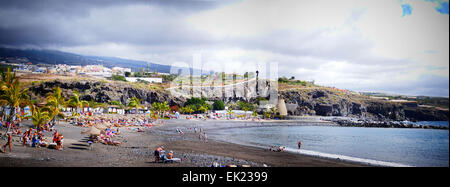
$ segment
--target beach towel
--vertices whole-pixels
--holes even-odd
[[[171,163],[176,162],[181,162],[182,161],[181,158],[171,158],[173,159],[168,159],[164,160],[164,163],[169,163],[167,162]]]

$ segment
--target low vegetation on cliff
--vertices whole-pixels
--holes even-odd
[[[392,100],[385,100],[341,89],[316,85],[312,82],[303,81],[299,81],[292,77],[289,79],[282,77],[278,82],[278,93],[279,97],[285,100],[289,115],[308,115],[331,116],[345,116],[383,120],[448,120],[448,110],[431,106],[427,107],[419,106],[421,104],[408,102],[399,102]],[[150,105],[155,102],[166,102],[171,107],[176,108],[180,111],[186,113],[193,113],[211,110],[223,109],[227,106],[232,109],[253,111],[257,108],[260,101],[270,99],[265,97],[255,98],[248,100],[244,100],[241,98],[224,98],[223,108],[220,103],[213,104],[222,99],[214,98],[193,98],[175,97],[171,95],[169,91],[165,90],[168,86],[167,84],[157,84],[135,83],[107,80],[101,80],[80,78],[73,80],[63,79],[41,80],[31,83],[26,84],[32,100],[40,100],[55,87],[61,87],[63,96],[70,96],[74,90],[80,91],[80,98],[89,102],[102,103],[106,103],[117,102],[123,105],[127,104],[131,98],[136,97],[144,104]]]

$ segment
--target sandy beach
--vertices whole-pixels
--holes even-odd
[[[266,149],[241,145],[214,140],[208,137],[207,142],[198,139],[198,133],[188,130],[193,127],[202,128],[203,131],[210,132],[216,129],[231,128],[244,128],[250,126],[261,126],[272,125],[268,122],[216,121],[184,120],[165,120],[164,125],[148,128],[143,132],[137,132],[136,128],[130,127],[120,127],[121,134],[116,136],[114,140],[123,142],[122,146],[105,145],[100,143],[95,143],[92,150],[88,149],[87,135],[81,133],[86,127],[75,126],[67,122],[62,121],[55,128],[64,135],[64,150],[60,151],[47,148],[23,147],[19,136],[13,136],[13,142],[12,153],[0,153],[0,166],[5,167],[208,167],[215,162],[225,165],[235,165],[239,166],[246,165],[254,167],[356,167],[365,165],[341,161],[285,152],[272,152]],[[154,163],[153,150],[162,145],[168,151],[173,150],[175,158],[183,158],[182,163]],[[31,121],[23,121],[21,129],[31,128]],[[45,137],[51,140],[52,132],[44,132]],[[182,129],[184,133],[177,133],[175,129]],[[327,123],[319,123],[316,125],[334,125]],[[6,129],[2,128],[0,132],[4,134]],[[4,144],[6,140],[2,139],[0,144]],[[292,122],[284,125],[294,125]]]

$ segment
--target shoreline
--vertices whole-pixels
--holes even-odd
[[[20,137],[14,136],[13,149],[12,153],[0,153],[0,167],[209,167],[214,162],[219,162],[224,165],[248,165],[254,167],[363,167],[367,165],[323,158],[318,158],[310,156],[286,152],[272,152],[265,149],[248,146],[222,142],[214,140],[208,140],[206,143],[197,139],[195,133],[187,133],[183,136],[172,133],[173,128],[180,124],[185,125],[191,125],[195,126],[197,123],[182,121],[179,123],[155,127],[144,132],[134,132],[132,128],[121,128],[121,135],[115,139],[123,142],[123,146],[113,146],[96,143],[93,150],[88,150],[86,140],[84,135],[79,133],[86,128],[71,125],[65,122],[61,122],[61,126],[57,126],[58,131],[63,133],[65,138],[63,151],[46,148],[22,147]],[[167,164],[159,163],[154,163],[153,150],[162,144],[168,150],[173,150],[176,157],[182,157],[184,162]],[[51,132],[45,132],[46,137],[51,136]],[[4,144],[5,140],[0,140],[0,144]],[[3,135],[5,129],[1,129],[0,131]]]
[[[265,123],[286,123],[284,124],[293,123],[310,123],[309,126],[313,125],[318,126],[329,126],[352,127],[377,128],[399,128],[422,129],[450,130],[448,126],[442,126],[422,124],[416,124],[419,122],[407,121],[395,121],[391,120],[379,121],[374,120],[365,118],[354,117],[332,116],[295,116],[295,118],[289,119],[277,119],[279,120],[271,119],[270,120],[264,119],[260,120],[230,119],[202,119],[198,118],[186,119],[180,119],[183,120],[201,121],[214,122],[229,122],[258,123],[264,124]],[[298,126],[302,126],[302,124],[294,124]],[[441,121],[435,121],[438,122],[443,122]]]
[[[65,135],[65,147],[63,151],[59,151],[42,148],[22,147],[18,137],[14,136],[13,150],[11,154],[0,153],[0,166],[17,167],[37,166],[64,167],[68,166],[89,167],[93,166],[106,167],[209,167],[214,162],[219,162],[224,165],[249,165],[253,167],[380,167],[414,167],[402,164],[326,153],[301,149],[287,148],[285,152],[270,152],[267,147],[255,145],[246,145],[238,142],[226,141],[215,138],[214,131],[236,128],[250,128],[284,126],[310,126],[343,127],[333,122],[321,120],[321,117],[312,117],[305,120],[282,120],[260,121],[238,120],[210,120],[194,119],[164,120],[164,124],[145,128],[144,132],[137,131],[138,126],[120,127],[121,135],[114,139],[123,142],[123,147],[104,145],[96,142],[93,151],[87,150],[86,135],[81,134],[87,127],[74,126],[67,122],[62,122],[56,128]],[[175,153],[175,157],[179,157],[184,159],[183,163],[164,164],[154,163],[153,150],[162,145]],[[206,143],[198,138],[199,133],[194,133],[193,128],[202,129],[211,136]],[[30,128],[31,121],[26,121],[23,127]],[[184,134],[177,133],[176,129],[183,129]],[[4,144],[5,140],[0,140],[0,145]],[[47,138],[52,133],[46,132]],[[0,132],[4,134],[4,127]]]
[[[209,133],[213,135],[211,139],[213,139],[215,134],[214,131],[218,131],[226,129],[241,128],[260,128],[269,127],[292,126],[315,126],[338,127],[343,127],[330,122],[316,123],[312,124],[301,120],[302,123],[298,123],[299,121],[280,121],[280,124],[276,124],[270,123],[262,125],[249,125],[241,123],[241,121],[216,121],[217,123],[213,124],[209,124],[202,120],[191,120],[197,122],[201,122],[200,124],[192,125],[184,128],[194,128],[192,127],[202,128]],[[332,161],[343,162],[357,164],[365,166],[374,167],[415,167],[399,163],[368,159],[328,153],[314,151],[302,149],[298,150],[294,148],[290,148],[286,147],[286,153],[296,154],[320,159],[326,159]],[[217,139],[213,141],[228,144],[234,144],[240,146],[245,146],[260,149],[265,151],[268,150],[268,146],[261,146],[248,144],[227,140],[222,139]],[[260,122],[247,122],[257,124]],[[293,124],[286,124],[286,122],[289,122]],[[208,127],[212,125],[215,127]]]

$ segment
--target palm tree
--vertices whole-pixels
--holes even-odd
[[[275,118],[276,113],[277,115],[278,109],[276,107],[272,107],[271,109],[270,107],[271,117],[271,118]]]
[[[227,112],[230,116],[231,119],[232,115],[233,114],[235,113],[232,111],[232,107],[230,106],[227,110]]]
[[[170,106],[168,105],[166,101],[164,103],[160,103],[160,107],[159,105],[161,112],[162,110],[162,115],[164,115],[164,113],[170,110]],[[160,116],[163,117],[165,116]]]
[[[162,103],[156,102],[155,101],[152,105],[151,110],[155,112],[156,111],[159,117],[160,116],[161,118],[164,117],[164,113],[170,110],[170,106],[167,103],[167,102]]]
[[[154,102],[151,106],[151,110],[152,114],[154,114],[156,113],[155,119],[156,118],[159,116],[159,111],[161,107],[160,108],[160,103],[156,102]]]
[[[264,117],[268,119],[270,119],[272,115],[272,112],[269,110],[265,111],[264,112]]]
[[[83,108],[83,106],[88,105],[90,104],[86,101],[80,100],[79,96],[80,96],[79,92],[78,91],[74,91],[74,96],[71,97],[68,102],[68,105],[75,108],[76,109],[76,113],[78,114],[78,110],[79,108]]]
[[[42,128],[44,125],[45,124],[51,120],[50,116],[51,114],[47,111],[45,111],[49,109],[48,108],[44,108],[36,107],[35,105],[31,105],[32,117],[31,116],[33,124],[38,128]]]
[[[194,107],[193,109],[192,105],[187,105],[189,106],[182,107],[180,110],[184,113],[189,113],[191,116],[192,112],[194,112]]]
[[[47,106],[48,106],[50,110],[50,114],[49,112],[52,121],[55,122],[56,120],[57,117],[58,119],[58,124],[60,118],[65,118],[64,114],[61,112],[62,108],[66,106],[68,104],[67,103],[61,93],[62,93],[62,91],[60,87],[55,87],[54,89],[53,87],[53,92],[47,94]]]
[[[253,117],[257,117],[258,115],[258,113],[254,110],[253,109],[252,116]]]
[[[208,109],[208,106],[205,104],[201,105],[200,105],[197,110],[200,112],[206,113]]]
[[[10,111],[9,116],[7,116],[7,120],[11,125],[12,123],[14,118],[12,117],[16,116],[17,117],[16,113],[16,109],[20,107],[26,106],[29,102],[28,89],[22,89],[19,79],[16,77],[15,73],[11,73],[11,71],[9,67],[7,71],[8,72],[1,72],[0,90],[1,90],[0,100],[0,104],[7,106],[8,106]],[[11,126],[9,126],[7,132],[9,132]]]
[[[137,108],[142,108],[144,107],[140,104],[140,100],[138,98],[134,97],[133,96],[127,106],[131,108],[134,108],[136,111],[137,114]]]
[[[185,112],[185,107],[180,107],[179,112],[184,114]]]
[[[247,118],[247,111],[250,109],[246,106],[243,106],[242,109],[244,112],[245,118]]]
[[[75,108],[76,111],[74,112],[72,112],[72,117],[80,115],[79,114],[78,109],[81,108],[82,110],[83,106],[89,106],[89,103],[86,101],[84,101],[80,100],[79,95],[80,95],[78,91],[74,91],[74,96],[71,97],[68,102],[68,106]],[[76,117],[76,122],[78,122],[78,120]]]

